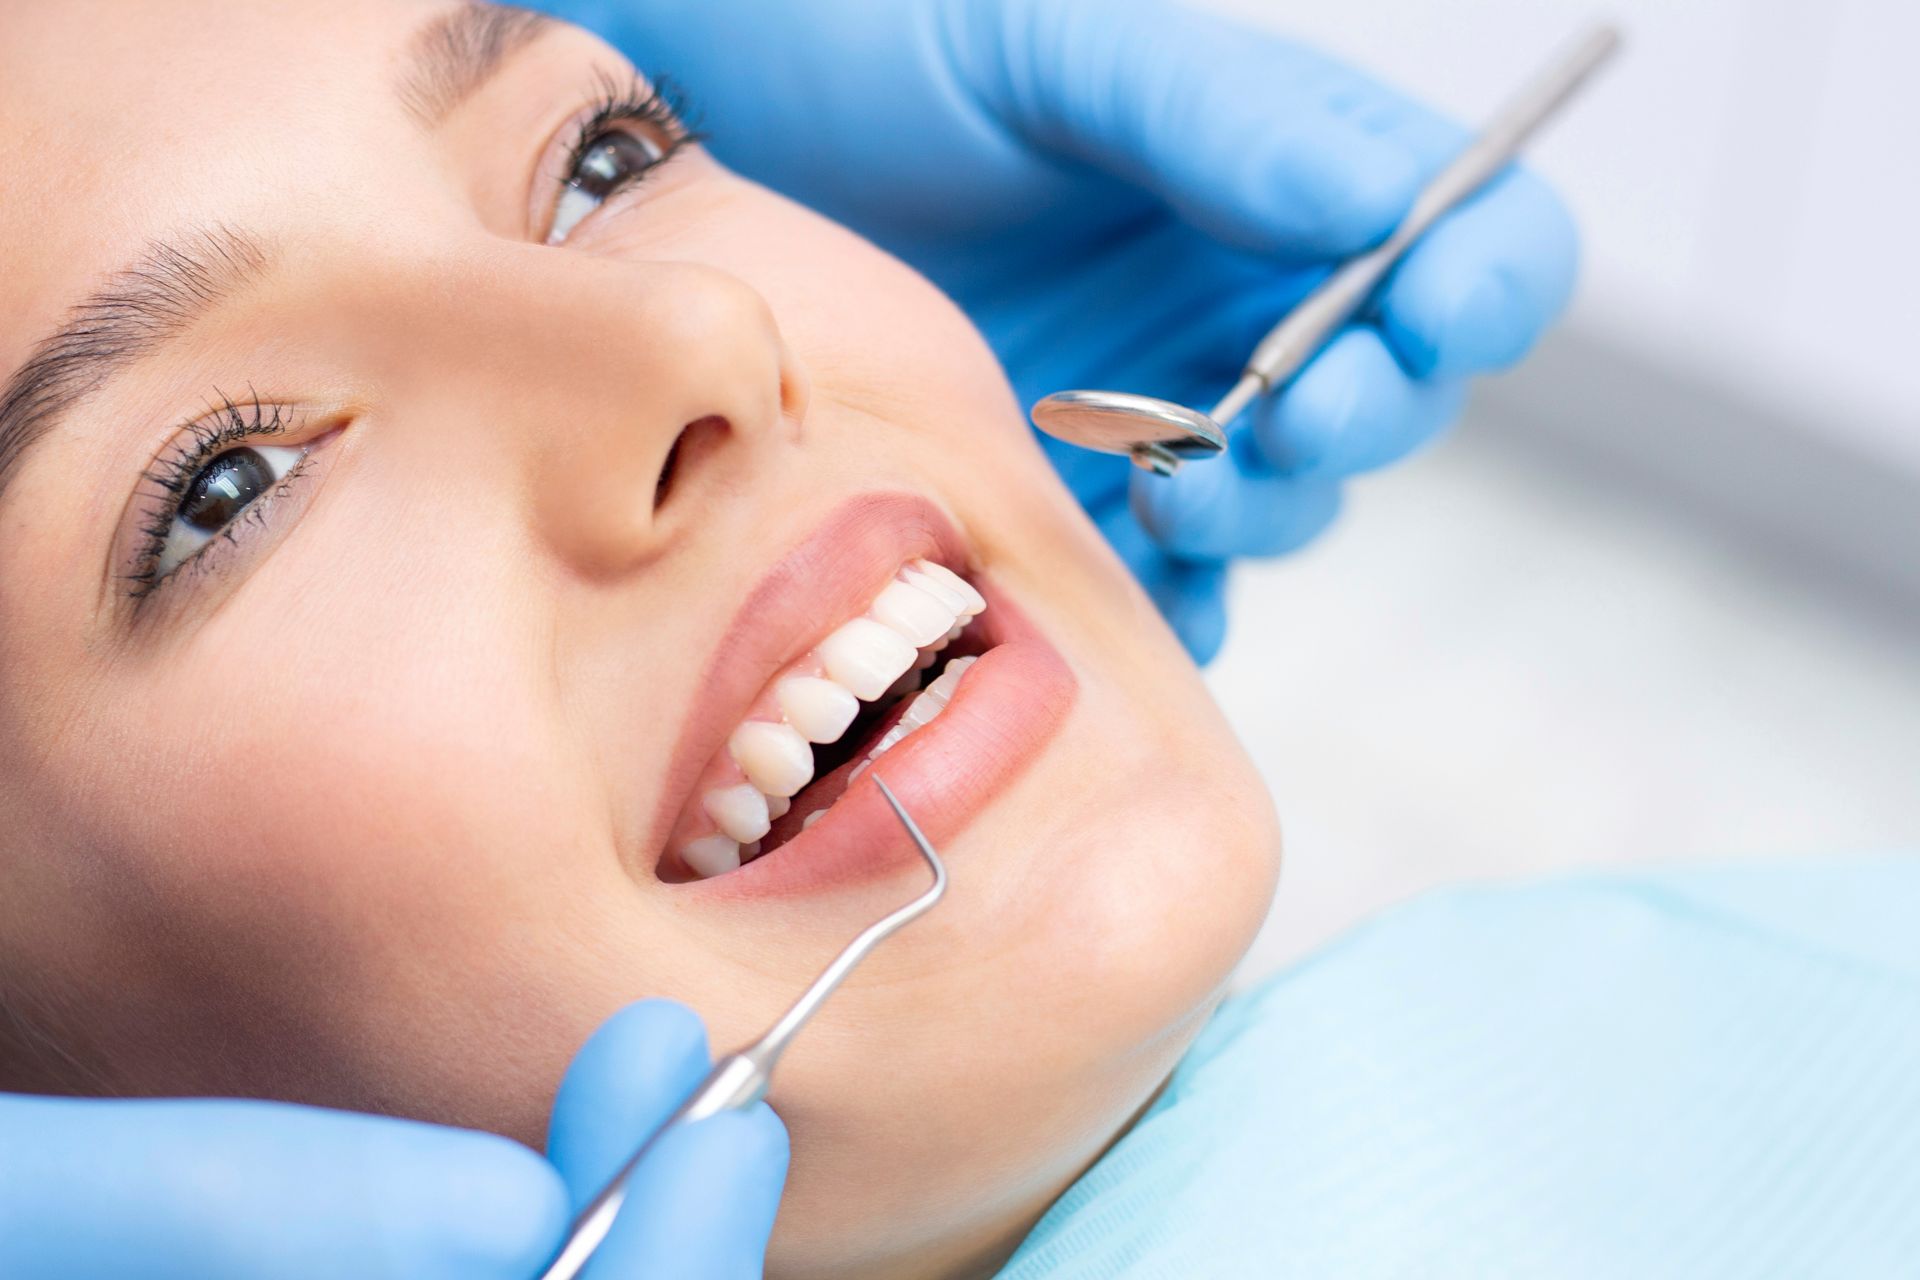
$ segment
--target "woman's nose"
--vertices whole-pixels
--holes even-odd
[[[763,296],[736,276],[696,264],[623,262],[530,245],[512,249],[470,274],[472,293],[458,301],[447,373],[464,381],[470,413],[506,436],[507,456],[518,469],[537,538],[578,571],[595,575],[615,573],[652,555],[660,545],[656,512],[664,473],[684,435],[701,468],[748,463],[750,452],[792,440],[803,427],[808,389],[806,373],[787,348]]]

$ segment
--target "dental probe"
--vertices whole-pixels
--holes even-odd
[[[700,1085],[642,1144],[577,1217],[556,1260],[542,1273],[541,1280],[575,1280],[605,1240],[624,1204],[634,1172],[661,1137],[678,1125],[694,1122],[728,1110],[744,1109],[763,1099],[770,1087],[772,1072],[791,1041],[861,960],[885,939],[932,908],[943,896],[949,879],[939,855],[887,785],[876,775],[873,780],[934,875],[929,890],[861,932],[827,967],[778,1021],[760,1039],[717,1061]]]
[[[1227,447],[1225,430],[1256,398],[1282,389],[1366,303],[1385,276],[1435,223],[1503,170],[1526,143],[1618,49],[1621,37],[1613,26],[1597,26],[1499,110],[1481,131],[1416,198],[1404,221],[1384,242],[1348,260],[1309,295],[1263,339],[1245,365],[1241,379],[1209,414],[1178,403],[1121,392],[1077,390],[1054,393],[1037,402],[1031,414],[1035,427],[1059,439],[1095,451],[1129,455],[1139,467],[1168,477],[1188,459],[1214,458]]]

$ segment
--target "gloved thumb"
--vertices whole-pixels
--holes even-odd
[[[1039,148],[1086,164],[1156,194],[1189,222],[1214,238],[1261,254],[1299,261],[1346,254],[1380,239],[1399,221],[1417,192],[1438,122],[1392,92],[1343,66],[1287,40],[1169,0],[950,0],[945,4],[956,73],[1001,124]]]
[[[585,1274],[592,1280],[668,1275],[689,1280],[759,1280],[787,1169],[788,1143],[784,1126],[764,1103],[747,1110],[716,1116],[666,1134],[636,1172],[616,1225]],[[699,1083],[711,1065],[704,1028],[693,1011],[667,1000],[649,1000],[630,1006],[604,1024],[574,1059],[555,1103],[548,1155],[565,1180],[576,1211],[583,1206]]]

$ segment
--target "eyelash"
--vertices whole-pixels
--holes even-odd
[[[154,490],[139,523],[140,546],[125,578],[128,596],[136,601],[145,600],[176,574],[199,563],[216,544],[212,541],[163,575],[158,566],[183,495],[202,469],[223,453],[244,443],[283,434],[292,427],[284,407],[263,405],[256,396],[243,406],[221,393],[212,413],[182,426],[188,438],[178,441],[142,478]],[[276,482],[268,495],[248,505],[215,539],[232,542],[239,525],[259,519],[273,496],[295,480],[306,465],[304,458]]]
[[[608,199],[638,185],[685,147],[702,142],[706,136],[693,127],[694,119],[684,92],[670,77],[657,77],[648,82],[637,75],[621,81],[603,73],[597,77],[597,91],[590,113],[577,124],[558,178],[560,187],[568,185],[594,144],[607,133],[623,125],[645,125],[658,131],[663,154],[654,167],[626,182],[608,194]]]

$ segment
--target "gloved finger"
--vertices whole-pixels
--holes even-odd
[[[1574,223],[1563,203],[1543,181],[1523,169],[1504,174],[1433,228],[1396,269],[1378,303],[1379,321],[1402,364],[1416,376],[1461,376],[1507,367],[1521,359],[1568,303],[1577,274],[1578,244]]]
[[[788,1150],[784,1126],[763,1103],[742,1113],[718,1116],[664,1135],[637,1171],[615,1228],[586,1274],[605,1280],[624,1280],[625,1276],[758,1277],[784,1181]],[[650,999],[626,1008],[603,1025],[576,1056],[557,1098],[549,1141],[550,1157],[565,1179],[576,1209],[590,1199],[701,1081],[710,1065],[705,1031],[696,1014],[674,1002]]]
[[[942,6],[957,76],[1004,126],[1032,145],[1091,165],[1157,195],[1194,225],[1218,239],[1258,253],[1304,259],[1348,253],[1381,238],[1402,217],[1424,177],[1422,163],[1396,131],[1409,104],[1365,76],[1277,35],[1238,26],[1199,8],[1162,0],[952,0]]]
[[[1164,565],[1152,575],[1149,594],[1195,663],[1205,666],[1218,655],[1227,633],[1226,590],[1228,563],[1224,561],[1182,561],[1167,557]]]
[[[633,1177],[628,1198],[610,1234],[586,1272],[587,1280],[643,1280],[670,1275],[678,1280],[760,1280],[785,1177],[789,1154],[787,1130],[764,1102],[744,1111],[717,1115],[665,1134]]]
[[[1280,555],[1300,548],[1330,525],[1340,509],[1339,480],[1316,475],[1292,476],[1273,471],[1258,458],[1245,433],[1238,434],[1225,457],[1188,465],[1172,478],[1141,473],[1131,484],[1132,510],[1146,530],[1165,551],[1180,559],[1228,559],[1240,556]]]
[[[1225,591],[1229,565],[1219,560],[1180,560],[1165,553],[1153,540],[1124,501],[1090,510],[1105,537],[1133,572],[1156,607],[1197,664],[1205,665],[1218,654],[1226,633]]]
[[[628,1160],[641,1140],[659,1126],[699,1084],[712,1064],[704,1025],[693,1011],[673,1001],[654,999],[631,1004],[607,1020],[577,1053],[558,1091],[548,1134],[548,1157],[564,1179],[576,1211]]]
[[[1249,409],[1249,430],[1261,459],[1272,469],[1294,476],[1343,477],[1388,465],[1427,442],[1457,417],[1464,399],[1465,383],[1458,378],[1410,379],[1376,330],[1361,328],[1343,332],[1278,395],[1266,398]]]
[[[136,1276],[146,1280],[321,1280],[346,1275],[418,1280],[526,1280],[558,1246],[566,1218],[564,1191],[552,1168],[536,1154],[505,1138],[384,1118],[254,1102],[121,1102],[6,1098],[0,1106],[0,1273],[12,1280],[63,1280],[77,1276]]]

